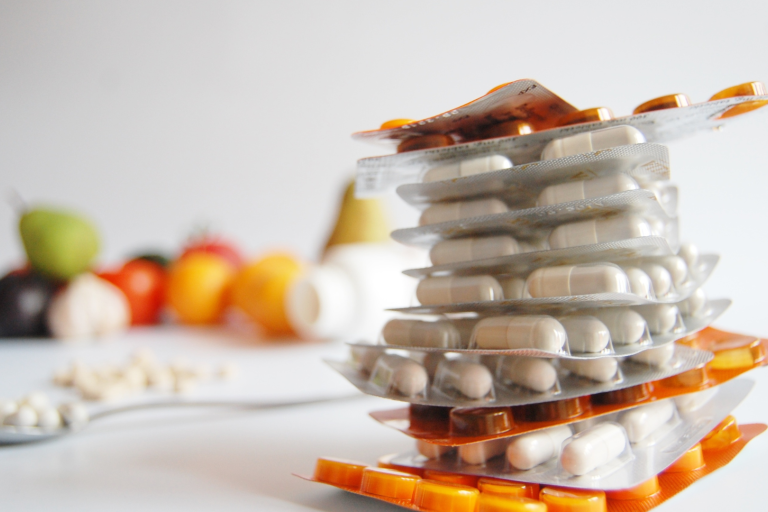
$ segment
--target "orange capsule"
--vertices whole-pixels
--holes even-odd
[[[561,488],[553,487],[544,487],[541,491],[538,499],[546,504],[549,512],[607,512],[607,507],[606,496],[604,491]]]
[[[404,140],[398,145],[397,150],[398,153],[432,148],[443,147],[454,145],[454,141],[450,136],[442,134],[430,134],[426,135],[416,136]]]
[[[360,490],[363,492],[394,499],[412,501],[416,484],[420,479],[419,477],[411,474],[385,469],[368,467],[363,472]]]
[[[479,490],[468,486],[430,480],[420,480],[416,485],[414,496],[413,504],[421,510],[439,512],[475,512],[475,508],[479,494]]]
[[[601,121],[613,119],[614,117],[612,110],[606,107],[596,107],[569,113],[561,118],[559,121],[559,126],[564,126]]]
[[[648,498],[660,492],[660,487],[657,475],[652,477],[652,478],[634,487],[627,489],[607,491],[605,492],[607,499],[618,500],[635,500]]]
[[[540,501],[523,497],[501,496],[497,495],[481,493],[478,498],[476,512],[547,512],[547,506]]]
[[[474,475],[470,475],[432,470],[425,470],[423,477],[426,479],[460,485],[474,487],[476,488],[479,477]]]
[[[525,135],[533,133],[533,127],[527,122],[520,120],[511,120],[488,126],[482,130],[480,138],[485,139]]]
[[[482,436],[498,434],[510,431],[514,426],[512,411],[509,407],[486,407],[482,408],[455,408],[450,411],[450,430],[453,435],[468,436]]]
[[[400,127],[406,125],[411,124],[416,122],[416,120],[404,118],[400,118],[398,119],[394,119],[386,121],[380,125],[380,130],[386,130]]]
[[[539,494],[539,484],[508,481],[491,478],[482,478],[477,481],[477,486],[481,493],[486,494],[491,494],[508,497],[523,497],[533,499],[537,499]]]
[[[356,489],[359,489],[362,481],[363,473],[367,465],[363,463],[343,459],[331,458],[318,458],[315,470],[314,477],[317,481],[334,485]]]
[[[708,101],[712,101],[729,98],[745,96],[763,96],[768,95],[768,91],[762,82],[756,81],[737,85],[730,87],[719,92],[712,96]],[[752,100],[736,105],[727,110],[718,117],[721,119],[727,118],[743,114],[762,107],[768,104],[768,100]]]
[[[745,368],[750,368],[765,360],[766,356],[765,347],[760,339],[755,339],[747,344],[743,343],[743,339],[738,338],[734,340],[727,340],[710,345],[708,349],[715,353],[714,359],[708,363],[708,368],[719,370],[727,370]]]
[[[690,449],[685,453],[671,465],[662,472],[667,473],[680,473],[693,471],[704,467],[705,463],[703,456],[703,451],[700,442]]]
[[[513,82],[505,82],[507,83],[503,83],[494,87],[485,94],[490,94],[508,85]]]
[[[701,441],[701,446],[703,450],[718,450],[726,448],[741,437],[741,432],[735,418],[729,415]]]
[[[635,108],[633,112],[633,115],[659,110],[689,106],[691,102],[690,98],[685,94],[671,94],[652,99],[643,103]]]

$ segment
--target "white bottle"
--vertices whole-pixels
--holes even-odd
[[[401,273],[404,269],[416,266],[423,262],[424,254],[388,243],[338,244],[328,249],[321,264],[311,269],[292,285],[286,297],[286,311],[290,324],[300,336],[315,339],[340,339],[354,341],[376,341],[384,324],[394,315],[384,310],[409,303],[414,294],[417,282]]]

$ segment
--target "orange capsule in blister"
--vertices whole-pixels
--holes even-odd
[[[578,417],[586,412],[590,409],[589,395],[580,397],[548,402],[519,406],[514,409],[515,420],[532,422],[545,421],[551,421]]]
[[[509,120],[511,121],[506,121],[486,127],[482,130],[480,137],[482,139],[488,139],[492,138],[525,135],[533,133],[533,127],[527,122],[520,120]]]
[[[394,499],[412,501],[416,484],[421,479],[417,476],[402,472],[379,468],[374,468],[368,467],[363,472],[360,490],[363,492]]]
[[[416,122],[416,120],[405,118],[395,119],[389,120],[381,124],[380,130],[384,130],[396,128]]]
[[[447,425],[449,421],[449,416],[452,409],[448,407],[432,406],[416,404],[411,404],[409,408],[409,416],[411,428],[422,430],[432,430],[436,423],[442,425]]]
[[[391,460],[395,458],[399,454],[391,454],[380,457],[377,462],[377,467],[384,469],[388,469],[410,474],[420,477],[422,477],[424,472],[423,468],[410,467],[406,466],[402,466],[391,463]]]
[[[708,371],[706,366],[698,368],[695,368],[671,377],[666,378],[661,381],[665,386],[674,387],[698,387],[707,385],[710,381]]]
[[[735,418],[730,415],[701,440],[701,446],[703,450],[718,450],[726,448],[741,437],[741,432]]]
[[[510,431],[514,426],[514,422],[512,412],[509,407],[489,407],[485,408],[455,408],[450,411],[450,432],[453,435],[468,436],[481,436],[499,434]]]
[[[643,103],[635,108],[633,112],[633,115],[654,111],[689,106],[691,103],[690,98],[684,94],[671,94],[652,99]]]
[[[742,339],[736,339],[713,343],[707,348],[715,353],[714,359],[708,363],[709,368],[720,370],[728,370],[746,368],[752,367],[765,360],[766,356],[765,347],[760,339],[756,339],[745,345]]]
[[[481,493],[478,498],[476,512],[547,512],[547,506],[540,501],[523,497],[512,497]]]
[[[586,123],[608,120],[614,119],[614,116],[612,110],[606,107],[598,107],[572,112],[559,119],[559,126],[563,126]]]
[[[363,472],[367,465],[363,463],[343,459],[331,458],[318,458],[315,469],[314,478],[318,481],[334,485],[359,489],[363,476]]]
[[[491,478],[479,478],[477,486],[482,494],[491,494],[509,497],[521,497],[533,499],[537,499],[540,489],[538,484],[502,480]]]
[[[513,82],[505,82],[494,87],[487,92],[486,95],[490,94],[512,83]]]
[[[652,477],[652,478],[632,488],[619,490],[605,491],[606,496],[608,499],[625,501],[626,500],[636,500],[648,498],[657,494],[661,491],[657,475]]]
[[[425,470],[423,476],[424,479],[432,480],[465,486],[476,487],[479,477],[475,475],[471,475],[432,470]]]
[[[703,456],[703,452],[701,444],[699,443],[687,451],[669,467],[662,472],[665,473],[678,473],[694,471],[705,466],[705,462]]]
[[[602,491],[596,490],[573,489],[552,487],[545,487],[540,491],[539,500],[547,505],[548,512],[605,512],[607,509],[606,494]]]
[[[398,153],[433,148],[450,146],[454,145],[454,141],[450,136],[442,134],[428,134],[405,139],[398,145],[397,150]]]
[[[430,480],[421,480],[416,485],[413,504],[423,510],[438,512],[474,512],[479,494],[478,490],[469,486],[455,484]]]
[[[621,404],[638,403],[647,400],[650,396],[653,389],[652,383],[644,383],[638,385],[612,391],[594,394],[591,398],[592,403],[596,405],[604,405]]]
[[[730,87],[719,92],[712,96],[709,101],[712,101],[729,98],[745,96],[751,96],[768,95],[766,87],[762,82],[756,81],[737,85]],[[727,110],[718,117],[722,119],[740,115],[762,107],[768,104],[768,100],[752,100],[736,105]]]

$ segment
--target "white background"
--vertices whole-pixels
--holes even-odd
[[[329,231],[343,182],[352,176],[356,159],[382,153],[382,149],[351,141],[350,134],[398,117],[423,118],[475,99],[497,84],[520,78],[534,78],[579,108],[607,106],[622,116],[647,99],[681,91],[699,103],[725,87],[752,80],[768,81],[768,7],[764,1],[634,2],[403,1],[203,2],[195,1],[53,2],[0,0],[0,199],[14,189],[32,203],[49,203],[77,208],[96,220],[105,241],[101,263],[114,263],[130,253],[150,247],[173,251],[196,224],[207,223],[239,242],[251,256],[273,248],[287,248],[306,258],[315,258]],[[768,108],[730,123],[723,132],[704,133],[671,144],[672,177],[681,187],[682,236],[723,257],[707,288],[709,296],[735,299],[718,326],[768,336],[765,293],[768,287],[766,225],[768,217]],[[231,459],[207,446],[207,458],[186,460],[154,438],[159,460],[178,461],[176,472],[158,476],[196,486],[206,481],[216,489],[199,502],[180,487],[155,488],[164,499],[146,502],[171,505],[182,494],[200,508],[210,508],[237,487],[238,504],[251,508],[253,495],[270,490],[249,488],[258,475],[238,473],[264,467],[261,460],[244,458],[236,445],[226,444],[237,465],[227,470],[206,466],[198,480],[183,480],[178,471],[210,460],[225,468]],[[102,445],[73,440],[57,447],[60,469],[47,476],[46,485],[85,490],[98,467],[87,450],[111,456]],[[14,490],[19,506],[37,488],[38,467],[48,467],[44,447],[5,452],[4,478],[27,476]],[[14,211],[0,203],[0,267],[4,270],[22,262]],[[339,502],[329,494],[295,498],[305,488],[282,479],[271,496],[327,509],[373,507],[364,500]],[[758,439],[761,452],[746,453],[718,481],[730,490],[749,477],[758,485],[767,444]],[[361,420],[359,429],[315,434],[318,444],[350,457],[354,449],[338,449],[345,439],[375,439],[382,428]],[[141,447],[152,441],[139,436],[126,454],[138,476],[145,468]],[[742,418],[766,421],[764,396],[755,391]],[[105,499],[127,491],[118,464],[102,490]],[[703,506],[720,494],[704,487],[673,503]],[[414,225],[417,216],[390,197],[396,226]],[[294,469],[307,472],[318,453],[293,453],[294,460],[311,461]],[[99,495],[91,496],[89,510],[104,506]],[[369,456],[388,450],[383,445],[364,449]],[[199,441],[210,442],[210,431],[201,426]],[[396,450],[405,438],[387,433]],[[74,454],[79,470],[61,462]],[[183,438],[167,434],[184,451]],[[352,419],[373,407],[356,408]],[[274,432],[282,432],[276,415]]]

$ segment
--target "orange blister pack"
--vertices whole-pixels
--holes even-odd
[[[729,381],[750,370],[765,364],[768,341],[754,337],[708,328],[682,341],[686,345],[715,352],[714,360],[704,366],[664,379],[615,391],[570,399],[521,406],[503,407],[454,408],[412,405],[408,407],[369,413],[374,419],[411,437],[438,445],[456,446],[518,435],[546,428],[611,414],[645,403],[703,391]]]
[[[296,476],[413,510],[441,512],[449,510],[455,512],[643,512],[652,509],[680,492],[699,479],[727,464],[736,457],[748,442],[768,428],[762,424],[738,425],[733,417],[728,417],[701,441],[660,474],[633,488],[613,491],[590,491],[497,480],[467,475],[396,466],[391,463],[392,456],[383,456],[376,467],[357,462],[331,458],[319,458],[313,476]]]

